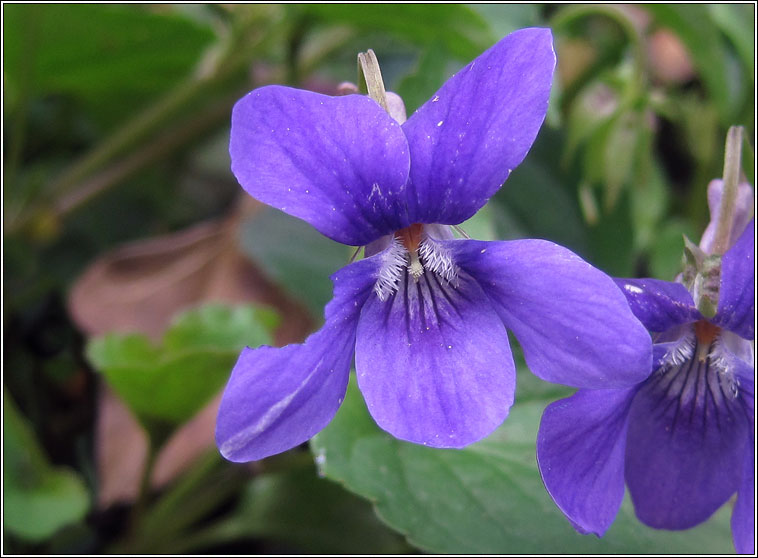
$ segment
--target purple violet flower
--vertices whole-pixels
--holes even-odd
[[[741,185],[733,223],[732,236],[741,235],[722,258],[718,307],[715,316],[708,320],[697,310],[691,294],[683,284],[651,279],[617,279],[635,315],[654,335],[653,367],[647,379],[626,389],[578,390],[573,396],[550,404],[543,414],[537,441],[538,464],[547,491],[578,532],[602,536],[611,525],[623,500],[625,480],[638,518],[649,527],[674,530],[687,529],[705,521],[736,492],[738,497],[732,515],[732,535],[738,553],[754,553],[754,221],[749,221],[754,199],[748,185]],[[713,220],[702,237],[701,247],[710,248],[721,196],[722,181],[714,181],[708,191]]]
[[[464,222],[484,205],[527,154],[546,115],[555,60],[550,29],[531,28],[510,34],[461,70],[401,126],[370,97],[355,95],[332,97],[280,86],[266,86],[251,92],[237,103],[233,111],[230,148],[233,172],[245,190],[257,199],[302,219],[336,242],[365,247],[366,257],[334,273],[334,297],[325,310],[325,325],[302,344],[243,350],[224,393],[217,420],[216,439],[222,455],[233,461],[251,461],[284,451],[309,439],[328,424],[344,399],[354,353],[358,385],[377,424],[397,438],[434,447],[460,448],[487,436],[505,420],[515,393],[515,369],[506,332],[508,327],[521,343],[530,369],[541,378],[582,388],[624,388],[646,377],[652,360],[649,334],[634,317],[614,281],[566,249],[543,240],[500,242],[454,240],[449,226]]]

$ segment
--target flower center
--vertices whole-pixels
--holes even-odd
[[[385,300],[396,292],[400,281],[407,275],[416,282],[427,272],[434,273],[453,287],[457,287],[458,268],[453,261],[450,253],[444,244],[433,238],[429,235],[441,227],[417,223],[395,232],[389,246],[384,250],[378,279],[375,285],[374,289],[380,300]]]
[[[719,327],[705,320],[700,320],[694,324],[695,335],[697,342],[697,349],[696,354],[697,358],[700,362],[704,362],[708,357],[711,346],[718,336],[721,331]]]
[[[419,223],[411,225],[408,227],[395,232],[394,236],[398,239],[409,253],[417,251],[422,239],[423,225]]]
[[[705,320],[701,320],[692,325],[690,329],[682,335],[662,361],[658,371],[648,381],[663,389],[667,398],[677,398],[681,401],[699,400],[702,405],[705,397],[711,397],[715,403],[720,405],[723,400],[737,398],[739,382],[724,355],[722,329]]]

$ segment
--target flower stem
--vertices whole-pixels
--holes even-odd
[[[741,153],[743,128],[739,126],[732,126],[727,133],[723,177],[723,191],[717,221],[717,228],[715,234],[712,253],[720,255],[724,254],[730,246],[730,235],[737,197],[739,176],[741,165]]]
[[[129,528],[131,542],[135,545],[139,534],[139,529],[140,521],[146,507],[150,493],[150,483],[158,452],[156,445],[151,436],[148,435],[148,444],[146,457],[141,476],[138,494],[131,511]]]
[[[389,114],[389,110],[386,97],[386,92],[377,57],[372,49],[368,49],[367,53],[358,53],[358,80],[361,91],[365,92],[381,106]],[[363,87],[365,82],[366,87],[365,91]]]

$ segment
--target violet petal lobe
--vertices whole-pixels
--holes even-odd
[[[230,149],[233,172],[244,189],[256,199],[306,221],[328,237],[345,244],[362,245],[410,224],[406,217],[405,190],[410,162],[406,139],[398,123],[370,98],[357,95],[331,97],[307,91],[272,85],[254,90],[238,101],[233,110]]]
[[[754,276],[755,272],[754,251],[754,220],[751,220],[736,242],[722,257],[721,279],[717,314],[713,320],[715,324],[734,332],[746,339],[754,339],[754,303],[755,289]]]
[[[609,277],[566,249],[548,241],[528,240],[489,242],[467,240],[446,242],[457,264],[475,278],[492,301],[505,326],[513,332],[523,349],[527,365],[534,374],[550,382],[592,389],[611,389],[628,387],[645,379],[650,373],[652,361],[652,346],[649,333],[631,312],[623,295]]]
[[[216,425],[216,441],[221,453],[229,460],[241,462],[256,460],[287,450],[309,439],[328,424],[341,404],[347,388],[349,371],[354,351],[355,332],[361,307],[372,289],[378,262],[374,259],[367,259],[347,266],[333,275],[334,297],[326,308],[326,321],[322,329],[312,335],[302,344],[293,344],[281,348],[265,347],[243,350],[223,394]]]
[[[653,332],[663,332],[675,326],[695,321],[702,317],[694,304],[692,297],[683,284],[654,279],[614,279],[618,287],[622,290],[633,313],[647,329]]]
[[[727,354],[715,359],[708,357],[700,359],[696,350],[690,358],[673,360],[666,368],[655,371],[638,392],[630,409],[625,466],[625,476],[638,519],[651,527],[669,529],[687,529],[706,520],[735,493],[738,487],[744,449],[751,425],[749,406],[752,402],[752,384],[742,380],[753,373],[748,363]]]
[[[514,32],[486,51],[448,80],[437,93],[413,114],[403,125],[411,153],[411,180],[408,198],[409,211],[416,222],[458,224],[470,217],[497,191],[513,169],[522,161],[532,145],[546,115],[555,61],[550,29],[530,28]]]
[[[550,404],[543,413],[537,439],[537,460],[544,484],[554,501],[578,531],[602,536],[613,522],[624,497],[624,460],[628,411],[636,390],[632,388],[623,390],[580,390],[572,396]]]
[[[751,435],[743,453],[743,461],[742,476],[735,505],[731,519],[731,526],[735,548],[738,554],[755,554],[755,525],[754,521],[755,505],[754,474],[754,439]]]
[[[732,243],[738,238],[750,220],[753,212],[754,198],[751,186],[745,182],[740,182],[737,187],[737,194],[734,203],[734,210],[731,216],[730,238]],[[714,238],[720,214],[720,206],[723,193],[723,180],[715,179],[708,184],[707,196],[711,220],[703,233],[699,246],[703,250],[708,253],[712,252]]]
[[[359,320],[356,344],[356,370],[358,384],[372,416],[379,426],[397,438],[434,447],[460,448],[487,436],[505,420],[513,400],[515,385],[515,369],[505,329],[479,286],[470,277],[460,275],[455,288],[428,270],[416,281],[406,272],[393,296],[383,301],[374,296],[367,301]]]

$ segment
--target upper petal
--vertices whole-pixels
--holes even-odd
[[[618,388],[631,386],[645,379],[651,371],[652,346],[649,334],[631,312],[624,297],[610,278],[568,250],[550,242],[539,240],[525,240],[502,242],[485,242],[469,240],[447,242],[458,264],[476,279],[490,298],[507,328],[511,329],[522,346],[527,365],[534,374],[548,381],[585,388]]]
[[[701,352],[696,345],[688,358],[675,358],[666,366],[655,372],[639,391],[630,409],[625,468],[626,479],[638,518],[648,526],[667,529],[686,529],[706,521],[738,488],[745,444],[751,428],[752,383],[745,380],[747,363],[725,353],[700,359]]]
[[[737,187],[737,194],[734,203],[734,209],[730,217],[732,221],[730,232],[731,243],[735,241],[743,231],[750,220],[753,212],[754,198],[751,186],[746,182],[740,182]],[[719,223],[721,201],[723,194],[723,180],[715,179],[708,184],[707,196],[711,220],[703,233],[699,247],[708,254],[712,251],[715,233]]]
[[[720,288],[717,314],[712,320],[715,324],[734,332],[746,339],[754,339],[754,298],[755,294],[754,273],[754,220],[751,220],[736,242],[724,255],[722,259]]]
[[[675,326],[696,321],[702,317],[694,304],[692,297],[683,284],[654,279],[614,279],[618,286],[623,292],[632,311],[648,330],[655,332],[663,332]]]
[[[488,435],[504,421],[512,404],[515,384],[515,369],[504,327],[484,293],[470,277],[461,275],[455,287],[428,270],[416,282],[407,272],[400,281],[397,291],[384,301],[373,295],[364,306],[359,322],[356,345],[356,362],[357,380],[371,414],[379,426],[398,438],[435,447],[463,447]]]
[[[322,329],[312,335],[302,344],[293,344],[281,348],[265,347],[243,350],[223,394],[216,425],[216,441],[220,451],[227,459],[239,462],[257,460],[289,449],[307,440],[328,424],[341,404],[348,384],[348,376],[354,351],[355,331],[361,307],[371,291],[375,278],[377,260],[368,259],[347,266],[334,275],[334,299],[326,306],[326,321]]]
[[[403,126],[411,151],[410,190],[408,194],[409,210],[415,222],[457,224],[469,218],[498,190],[509,174],[523,159],[530,148],[546,115],[555,61],[550,29],[529,28],[514,32],[486,51],[448,80],[436,94],[413,114]]]
[[[408,225],[404,200],[410,162],[406,139],[398,123],[370,98],[357,95],[333,97],[281,86],[266,86],[250,92],[238,102],[233,109],[230,148],[233,172],[244,189],[257,199],[308,222],[325,235],[344,244],[364,245],[383,235]]]
[[[624,455],[626,443],[627,415],[635,390],[580,390],[571,397],[550,404],[543,413],[537,439],[537,459],[543,481],[551,497],[578,531],[602,536],[614,520],[624,496]]]

